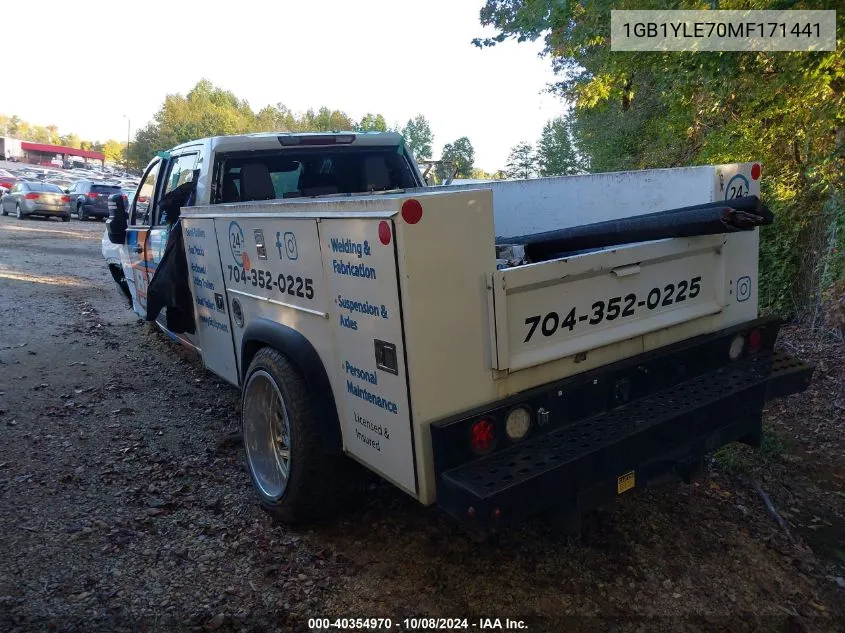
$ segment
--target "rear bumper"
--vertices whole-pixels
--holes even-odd
[[[36,206],[35,208],[25,210],[27,214],[32,214],[64,216],[70,215],[70,209],[66,207],[61,208],[51,207],[40,207]]]
[[[86,214],[90,217],[98,217],[107,218],[109,214],[107,205],[104,207],[96,206],[92,204],[83,204],[84,209]]]
[[[713,371],[706,372],[652,394],[517,443],[511,448],[438,472],[438,505],[452,516],[486,532],[494,532],[506,525],[545,509],[560,508],[577,514],[623,493],[627,482],[639,487],[653,477],[674,469],[682,475],[707,453],[735,440],[757,445],[761,436],[761,411],[767,399],[805,390],[814,369],[800,361],[778,352],[766,351]],[[438,428],[431,426],[436,465],[443,438],[437,438]]]
[[[70,208],[67,206],[46,206],[42,204],[38,204],[32,201],[26,201],[26,203],[21,206],[21,211],[23,215],[46,215],[65,216],[70,214]]]

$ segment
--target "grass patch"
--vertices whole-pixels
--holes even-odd
[[[787,452],[788,446],[784,439],[768,426],[764,424],[761,445],[758,449],[736,442],[726,445],[715,452],[713,456],[717,464],[726,471],[732,473],[747,473],[753,468],[767,465],[779,461],[783,455]]]

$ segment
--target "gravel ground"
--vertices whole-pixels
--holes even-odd
[[[761,453],[732,448],[719,454],[703,480],[691,486],[673,483],[624,496],[615,506],[588,515],[582,539],[572,543],[543,520],[529,521],[494,543],[474,539],[433,509],[424,508],[387,485],[373,484],[353,511],[330,522],[294,529],[274,524],[255,504],[239,444],[230,437],[237,428],[238,392],[203,370],[197,359],[133,316],[118,295],[99,254],[103,224],[13,219],[0,218],[0,448],[0,631],[303,631],[312,617],[387,617],[399,631],[408,616],[468,618],[468,629],[483,629],[483,618],[523,620],[529,631],[843,631],[845,584],[845,468],[845,373],[842,344],[791,327],[783,343],[820,364],[812,389],[774,405],[767,415],[768,443]],[[778,526],[753,488],[755,482],[770,494],[789,531]]]

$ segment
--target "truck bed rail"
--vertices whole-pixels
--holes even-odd
[[[740,198],[713,202],[630,217],[523,236],[496,238],[497,245],[522,245],[530,262],[539,262],[568,253],[617,245],[677,237],[688,237],[750,230],[758,226],[769,224],[773,221],[773,213],[754,195]]]

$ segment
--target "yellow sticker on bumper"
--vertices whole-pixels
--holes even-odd
[[[634,471],[631,471],[619,476],[617,479],[617,494],[620,495],[629,490],[635,488],[635,475]]]

